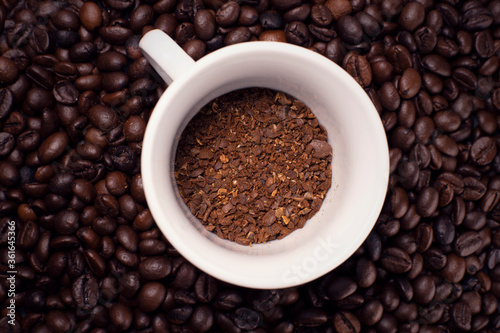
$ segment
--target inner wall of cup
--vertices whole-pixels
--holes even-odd
[[[190,89],[190,101],[197,101],[189,109],[177,133],[175,142],[170,159],[171,163],[171,170],[174,170],[175,153],[179,137],[188,123],[205,104],[217,97],[234,90],[250,87],[264,87],[285,92],[299,99],[309,106],[320,122],[327,129],[329,142],[333,148],[332,171],[332,187],[328,192],[320,211],[307,221],[305,227],[295,231],[283,239],[255,245],[251,247],[241,245],[219,238],[213,233],[206,231],[204,227],[190,212],[179,195],[173,173],[171,173],[172,181],[178,202],[196,229],[218,246],[235,251],[256,255],[279,253],[287,249],[296,249],[316,238],[331,223],[337,224],[336,228],[340,234],[346,225],[342,225],[342,218],[336,219],[330,217],[339,216],[341,202],[340,198],[346,197],[351,188],[344,186],[351,177],[351,172],[348,166],[352,165],[345,139],[347,134],[346,129],[335,115],[334,109],[342,106],[338,99],[342,97],[349,99],[357,97],[344,94],[331,94],[335,87],[333,78],[326,78],[331,82],[326,82],[317,74],[325,74],[320,70],[316,73],[311,73],[311,67],[307,65],[307,70],[293,62],[289,64],[280,59],[279,65],[264,58],[259,60],[253,59],[245,63],[235,64],[226,63],[224,67],[238,67],[225,69],[219,68],[218,74],[203,72],[199,72],[197,79],[197,87],[208,87],[208,90]],[[231,77],[225,76],[220,73],[239,73]]]

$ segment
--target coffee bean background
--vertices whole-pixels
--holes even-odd
[[[500,1],[470,0],[365,0],[158,0],[46,1],[30,0],[3,0],[0,4],[0,190],[1,332],[206,332],[500,332],[500,258],[500,98],[499,71],[500,41]],[[292,43],[313,50],[342,66],[367,91],[380,115],[389,141],[391,176],[385,204],[373,231],[353,256],[335,270],[308,284],[282,290],[252,290],[229,285],[202,273],[183,258],[160,233],[146,205],[140,173],[141,140],[151,111],[165,87],[137,48],[141,36],[152,29],[161,29],[175,39],[194,60],[226,45],[259,40]],[[8,325],[7,235],[9,219],[16,222],[16,326]]]

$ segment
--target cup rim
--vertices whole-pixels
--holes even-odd
[[[381,210],[385,199],[389,177],[389,158],[387,140],[379,117],[372,103],[369,98],[355,80],[334,62],[321,55],[301,47],[289,44],[272,42],[259,42],[255,43],[244,43],[228,46],[213,52],[196,61],[193,67],[183,76],[175,80],[162,95],[157,103],[151,116],[145,134],[141,159],[141,172],[144,189],[149,208],[159,228],[169,241],[186,259],[205,272],[219,279],[236,285],[254,288],[285,288],[311,281],[327,273],[339,265],[351,256],[366,238],[372,229]],[[376,161],[384,172],[379,175],[377,180],[380,184],[373,207],[370,212],[366,212],[366,217],[370,221],[363,230],[359,230],[356,239],[351,240],[349,249],[344,251],[308,277],[298,283],[285,283],[281,274],[270,274],[268,279],[259,279],[223,270],[212,263],[208,263],[203,260],[197,250],[183,237],[169,227],[164,218],[166,213],[162,204],[151,192],[155,185],[155,178],[151,171],[149,163],[154,153],[153,148],[153,140],[154,132],[158,130],[160,114],[168,109],[169,100],[177,95],[179,90],[183,88],[189,81],[195,78],[195,74],[207,66],[219,64],[226,59],[234,57],[242,53],[268,52],[267,51],[289,54],[290,52],[305,59],[314,58],[310,62],[318,62],[323,66],[327,66],[335,73],[336,77],[364,94],[358,102],[364,105],[371,115],[371,121],[379,124],[377,138],[374,138],[381,150],[380,160]],[[251,262],[258,267],[258,260]],[[191,223],[186,216],[185,223]]]

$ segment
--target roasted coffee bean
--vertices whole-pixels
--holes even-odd
[[[479,200],[486,192],[486,186],[481,182],[475,178],[471,177],[467,177],[463,179],[464,186],[463,189],[464,189],[461,195],[461,197],[465,200]]]
[[[383,308],[382,303],[378,300],[370,300],[364,304],[361,310],[359,317],[360,322],[365,325],[369,326],[374,325],[382,318],[383,314]]]
[[[346,51],[344,47],[340,38],[335,38],[328,42],[325,51],[325,56],[336,63],[341,65],[342,64],[342,60],[344,56]]]
[[[284,32],[280,30],[268,30],[263,32],[263,33],[259,35],[259,41],[269,41],[282,42],[286,42],[286,37]]]
[[[492,138],[488,137],[481,137],[472,144],[471,151],[471,155],[472,161],[478,165],[486,165],[491,163],[497,152],[496,144]]]
[[[334,314],[333,321],[333,325],[337,332],[348,333],[359,333],[361,329],[361,325],[358,318],[350,312],[345,311],[341,311]]]
[[[59,102],[65,104],[73,104],[77,102],[79,95],[78,91],[77,90],[72,83],[71,83],[67,81],[59,81],[54,87],[53,92],[54,98]]]
[[[13,111],[7,119],[5,120],[3,128],[4,132],[0,133],[5,133],[1,142],[6,142],[6,134],[13,135],[18,135],[23,132],[26,126],[26,117],[21,114],[21,113],[17,111]],[[12,142],[15,142],[15,138],[12,136]],[[7,141],[10,142],[10,139]]]
[[[283,14],[283,18],[285,22],[300,21],[306,21],[309,16],[311,13],[311,6],[308,4],[303,4],[289,10]],[[314,20],[314,19],[311,15],[311,18],[315,25],[322,26],[321,24],[317,24]],[[240,19],[242,18],[243,12],[240,15]],[[315,18],[321,20],[323,20],[318,17]]]
[[[129,328],[132,324],[133,316],[132,312],[129,307],[123,304],[119,303],[114,303],[109,310],[109,319],[112,325],[113,325],[119,330],[125,330]]]
[[[435,290],[436,290],[434,281],[428,276],[421,276],[417,278],[412,282],[414,293],[414,299],[416,303],[422,305],[430,303],[433,299],[435,294]]]
[[[81,7],[79,13],[81,23],[87,30],[92,32],[102,25],[102,16],[101,11],[98,5],[94,3],[90,2],[88,3],[84,3]]]
[[[339,2],[333,1],[327,1],[325,4],[332,13],[333,16],[335,20],[337,20],[341,17],[345,15],[350,14],[352,10],[352,7],[349,1],[337,1]]]
[[[164,278],[171,273],[171,263],[166,257],[162,256],[158,256],[156,257],[150,257],[143,261],[139,265],[139,274],[144,278],[150,280],[156,280]]]
[[[383,26],[372,16],[363,11],[357,12],[354,16],[360,24],[365,34],[371,37],[375,37],[377,36],[382,32]]]
[[[256,23],[256,22],[259,18],[259,13],[256,8],[248,5],[242,5],[240,9],[240,14],[238,19],[238,23],[239,25],[250,26]]]
[[[421,54],[427,54],[433,51],[437,44],[437,36],[436,32],[433,28],[428,26],[425,26],[415,31],[414,36],[416,44]]]
[[[354,51],[351,51],[344,57],[342,66],[350,75],[354,77],[357,82],[362,86],[365,87],[369,86],[372,80],[372,71],[370,66],[368,62],[365,57],[359,54]]]
[[[441,56],[436,54],[431,54],[433,55],[428,55],[422,58],[422,63],[426,69],[432,72],[441,76],[447,77],[451,75],[451,67],[444,57]]]
[[[89,111],[89,119],[92,124],[99,129],[106,132],[111,130],[117,125],[118,121],[118,117],[115,111],[108,107],[101,105],[96,105],[91,107]]]
[[[216,307],[224,311],[226,311],[230,310],[234,308],[243,302],[244,300],[243,296],[238,292],[234,290],[227,289],[219,292],[216,297],[215,304]]]
[[[465,260],[461,257],[451,252],[447,257],[447,262],[441,273],[444,279],[452,283],[457,283],[463,279],[466,269]]]
[[[114,92],[119,91],[124,89],[128,86],[129,80],[125,73],[119,72],[109,72],[111,73],[106,73],[102,75],[102,88],[108,92]]]
[[[37,243],[39,239],[40,232],[38,227],[35,223],[31,221],[27,221],[24,225],[19,237],[19,240],[20,246],[26,249],[30,249],[34,247]]]
[[[141,310],[145,312],[151,312],[155,310],[160,307],[163,302],[165,298],[166,293],[166,289],[162,283],[156,282],[148,282],[142,286],[137,296],[138,305]]]
[[[319,326],[327,322],[327,315],[323,310],[314,308],[305,308],[300,311],[296,316],[294,320],[294,324],[298,327],[314,327]],[[243,327],[251,327],[255,328],[259,323],[259,317],[251,317],[252,321]],[[241,329],[242,328],[237,324]]]
[[[444,57],[449,58],[453,57],[458,54],[459,50],[459,46],[452,40],[448,38],[444,37],[439,37],[437,41],[436,48],[435,47],[436,52]]]
[[[399,126],[394,129],[390,138],[391,144],[395,147],[399,148],[404,151],[408,151],[413,145],[415,141],[416,136],[414,132],[410,129],[402,126]],[[396,95],[399,99],[399,97],[396,92],[393,91]],[[391,89],[393,88],[388,88]]]
[[[177,27],[175,31],[175,38],[178,44],[182,45],[189,41],[190,40],[196,37],[195,34],[195,29],[193,23],[184,22],[177,26]]]
[[[456,143],[453,139],[446,135],[442,134],[443,135],[438,135],[434,138],[433,143],[434,146],[441,152],[450,156],[457,156],[459,152],[458,146]]]
[[[56,215],[54,223],[54,227],[58,233],[63,234],[72,234],[78,229],[79,225],[79,214],[72,210],[65,210],[67,211],[62,211]]]
[[[249,29],[246,27],[237,27],[227,34],[224,40],[225,44],[228,45],[249,41],[251,37],[251,33]]]
[[[126,56],[118,52],[112,50],[107,52],[99,54],[96,60],[96,67],[101,71],[120,71],[124,69],[127,64],[127,60]]]
[[[68,29],[70,30],[77,31],[80,26],[79,18],[78,15],[71,11],[62,9],[64,10],[62,10],[58,11],[51,19],[52,22],[57,29],[64,30]]]
[[[15,144],[15,140],[13,135],[9,133],[5,132],[0,132],[0,156],[7,156],[11,153],[14,148]]]
[[[408,254],[399,248],[391,247],[383,251],[381,257],[381,262],[385,269],[391,272],[396,273],[403,273],[409,271],[411,268],[412,263],[410,258]]]
[[[485,212],[489,212],[493,210],[493,208],[497,206],[500,201],[500,192],[496,190],[488,190],[481,200],[480,206],[482,211]]]
[[[41,66],[35,64],[30,66],[26,70],[26,74],[29,79],[33,82],[39,86],[44,89],[48,89],[49,90],[53,88],[55,83],[54,75],[49,71],[45,68]]]
[[[392,193],[391,200],[391,210],[393,214],[396,219],[402,218],[406,213],[409,207],[409,200],[407,195],[405,191],[400,187],[396,187]]]
[[[431,161],[431,157],[429,149],[424,145],[420,143],[418,143],[414,145],[410,151],[410,160],[416,162],[420,168],[424,168],[428,167]]]
[[[492,56],[494,52],[493,40],[491,35],[489,31],[488,30],[484,30],[482,31],[477,33],[474,40],[474,45],[476,52],[480,57],[484,58],[488,58]]]
[[[77,235],[78,237],[82,243],[82,245],[86,248],[97,250],[101,247],[101,239],[99,235],[90,227],[83,227],[79,229],[78,228]]]
[[[394,76],[394,72],[393,67],[389,62],[384,59],[381,59],[376,61],[372,58],[371,67],[373,75],[373,81],[378,84],[381,84],[385,82],[390,80]]]
[[[456,68],[453,72],[452,76],[459,85],[467,89],[472,90],[476,88],[477,86],[477,78],[475,74],[470,70],[466,68],[462,67]]]
[[[357,287],[356,283],[351,279],[347,277],[339,277],[333,279],[329,283],[326,290],[327,295],[330,300],[337,301],[341,300],[351,295],[356,291]]]
[[[152,92],[157,88],[157,84],[149,78],[140,78],[130,84],[129,88],[131,95],[140,95],[144,96]],[[189,55],[192,56],[201,54],[204,50],[200,50],[200,45],[187,45],[192,42],[194,43],[199,40],[194,39],[184,45],[184,50],[190,51]],[[192,48],[193,46],[193,50],[189,50]]]
[[[214,36],[216,29],[216,20],[212,12],[207,9],[202,9],[197,12],[195,16],[194,23],[194,27],[197,35],[200,39],[205,40],[210,40]]]
[[[458,302],[453,305],[450,312],[450,317],[451,321],[458,329],[463,330],[470,330],[471,326],[471,319],[472,319],[470,307],[466,303]]]
[[[462,18],[462,23],[465,29],[471,31],[482,30],[488,28],[492,24],[494,20],[491,13],[488,9],[484,8],[470,8],[472,9],[466,10]]]
[[[427,187],[422,190],[417,199],[417,213],[423,217],[427,217],[433,214],[437,208],[439,203],[439,194],[433,187]]]
[[[443,111],[440,111],[436,113],[433,117],[434,122],[437,128],[447,132],[452,132],[456,130],[460,127],[461,123],[461,120],[459,116],[455,113],[451,111],[447,110]]]
[[[77,306],[84,311],[88,311],[96,306],[99,298],[99,291],[98,282],[96,278],[91,274],[86,274],[81,276],[74,280],[71,291],[72,297],[76,305]]]
[[[263,28],[266,29],[278,29],[282,28],[283,24],[283,19],[282,14],[274,10],[268,10],[259,15],[259,19],[260,23],[261,23]]]
[[[65,132],[56,132],[45,139],[38,149],[38,157],[41,163],[47,163],[52,161],[58,157],[63,153],[67,146],[69,142],[69,138]]]
[[[480,234],[473,231],[469,231],[464,233],[457,238],[454,243],[454,247],[457,254],[464,257],[469,255],[473,253],[480,248],[482,244],[482,240]]]
[[[138,255],[127,250],[121,246],[117,246],[115,253],[115,256],[118,262],[126,267],[135,268],[139,265],[140,259]]]
[[[379,93],[381,102],[384,107],[385,108],[391,111],[395,111],[399,106],[401,101],[400,98],[398,91],[392,82],[385,82],[387,83],[383,84],[378,93]]]
[[[143,27],[152,23],[154,19],[154,12],[153,8],[149,5],[143,4],[134,9],[130,14],[130,28],[136,33],[140,33]]]
[[[400,74],[406,69],[413,66],[412,65],[413,62],[409,51],[402,45],[397,44],[392,46],[387,50],[386,55],[388,60],[392,65],[396,73]]]
[[[422,81],[420,75],[416,70],[412,68],[407,68],[403,73],[399,81],[398,85],[398,89],[400,94],[402,98],[408,99],[413,97],[417,94],[420,89]]]
[[[331,28],[327,27],[320,27],[311,24],[311,25],[307,26],[312,36],[318,40],[323,42],[327,42],[331,40],[333,38],[337,36],[336,32]],[[320,44],[315,44],[318,45]]]
[[[16,144],[16,147],[21,151],[26,153],[35,150],[39,147],[41,139],[41,135],[38,131],[30,130],[26,130],[18,136]]]
[[[336,23],[336,30],[341,38],[346,42],[354,45],[360,43],[362,39],[363,32],[362,27],[358,20],[354,17],[349,15],[345,15],[340,18]]]
[[[410,189],[414,188],[417,184],[420,172],[417,163],[414,161],[405,161],[401,162],[398,168],[398,174],[400,178],[399,182],[404,189]]]
[[[75,82],[75,87],[80,91],[85,91],[90,90],[96,92],[94,91],[98,91],[101,89],[102,81],[102,75],[97,75],[91,74],[93,75],[87,75],[79,77]]]
[[[107,26],[99,28],[99,36],[105,41],[111,44],[119,45],[123,45],[133,34],[132,30],[128,28],[120,26]]]
[[[54,310],[47,313],[45,320],[50,331],[60,333],[67,332],[71,327],[71,321],[65,313],[59,310]]]
[[[7,118],[10,114],[13,108],[14,100],[14,96],[11,90],[7,88],[4,88],[0,89],[0,120],[2,120],[7,119]]]
[[[85,42],[81,41],[82,42],[75,43],[69,50],[69,58],[74,62],[85,62],[91,60],[97,53],[97,48],[94,43],[89,42]]]
[[[197,300],[204,303],[208,303],[212,301],[215,297],[217,293],[217,285],[216,280],[212,277],[208,275],[204,274],[200,274],[197,279],[194,285],[195,296]]]
[[[237,2],[231,1],[222,5],[217,11],[215,17],[216,23],[223,27],[230,26],[236,22],[240,13],[240,7]]]
[[[14,61],[8,58],[4,57],[0,57],[0,85],[2,86],[6,86],[11,84],[15,82],[18,78],[19,74],[18,70]]]
[[[138,246],[139,250],[142,254],[151,256],[152,255],[158,255],[164,253],[166,249],[166,244],[163,242],[159,240],[153,239],[144,239],[139,242]]]
[[[196,331],[200,332],[204,332],[209,331],[213,324],[213,311],[209,306],[205,305],[199,305],[193,309],[189,322],[189,326],[193,328]]]
[[[359,286],[363,288],[367,288],[371,286],[375,282],[377,275],[376,268],[375,264],[367,259],[362,258],[357,262],[356,271],[356,279]]]
[[[431,226],[427,224],[421,224],[417,229],[415,235],[417,246],[417,251],[421,253],[426,251],[427,250],[428,250],[432,243],[434,238],[433,230]]]
[[[402,11],[399,17],[399,25],[404,29],[410,31],[414,30],[424,22],[425,16],[425,9],[420,3],[416,2],[411,2],[404,6]]]
[[[319,26],[328,26],[333,20],[333,16],[329,9],[325,6],[320,4],[316,5],[311,6],[310,16],[311,14],[311,19],[313,23]]]
[[[301,46],[307,47],[311,45],[311,37],[309,31],[307,27],[303,22],[297,21],[293,21],[288,24],[285,30],[286,38],[288,42]]]

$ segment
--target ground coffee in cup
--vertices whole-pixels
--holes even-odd
[[[250,88],[230,92],[211,101],[191,120],[182,134],[177,149],[175,163],[175,176],[180,194],[190,211],[210,231],[216,233],[219,237],[245,245],[255,244],[283,238],[295,230],[303,227],[308,219],[314,215],[320,208],[326,193],[331,186],[331,169],[332,149],[327,140],[327,134],[307,105],[284,93],[262,88]]]

